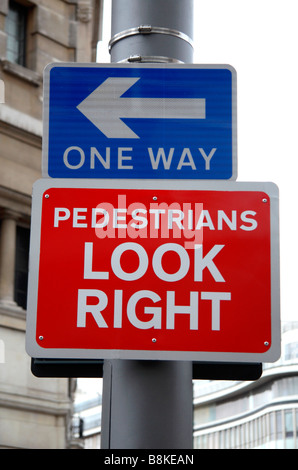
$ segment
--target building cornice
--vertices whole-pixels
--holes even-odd
[[[31,210],[31,203],[32,199],[31,196],[22,193],[0,185],[0,206],[3,208],[7,208],[17,214],[17,218],[18,222],[30,225],[29,224],[30,222]]]
[[[278,379],[284,376],[294,375],[298,375],[298,364],[297,359],[295,362],[291,361],[267,368],[263,372],[262,376],[258,380],[254,381],[240,382],[231,382],[230,387],[226,387],[204,395],[200,396],[194,398],[194,406],[204,406],[208,404],[216,402],[233,398],[236,396],[244,394],[253,389],[257,389],[265,383],[271,380]]]
[[[70,400],[64,401],[59,401],[40,396],[27,395],[18,394],[11,391],[4,391],[0,389],[0,399],[1,407],[10,408],[26,411],[31,411],[36,412],[37,408],[39,412],[57,416],[64,416],[68,414],[71,410],[71,404]]]

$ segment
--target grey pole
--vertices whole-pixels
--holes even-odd
[[[104,364],[101,448],[106,449],[192,449],[193,408],[192,403],[192,363],[183,361],[164,361],[106,360]],[[111,62],[131,61],[148,62],[183,62],[188,63],[192,62],[193,0],[112,0],[112,35],[110,43]]]
[[[111,62],[117,62],[124,61],[130,57],[135,59],[140,58],[142,62],[180,62],[191,63],[193,59],[193,49],[192,45],[193,27],[193,0],[113,0],[112,5],[112,28],[110,46]]]

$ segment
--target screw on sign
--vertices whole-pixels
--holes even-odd
[[[200,191],[189,181],[186,187],[167,182],[159,189],[147,182],[142,189],[135,183],[116,185],[108,181],[88,184],[61,180],[54,184],[42,180],[37,182],[33,194],[33,227],[28,312],[27,351],[34,357],[147,358],[205,360],[238,360],[259,362],[277,360],[279,355],[278,200],[278,189],[272,184],[242,183],[200,184]]]

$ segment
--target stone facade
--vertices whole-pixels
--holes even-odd
[[[68,448],[73,446],[71,435],[72,398],[75,387],[75,379],[37,378],[31,374],[30,360],[25,351],[26,307],[25,302],[32,185],[41,175],[43,69],[48,63],[60,61],[81,62],[91,62],[96,60],[96,47],[101,27],[102,0],[0,0],[0,210],[0,448]],[[17,32],[15,18],[22,23],[23,38],[13,36]],[[17,47],[23,50],[15,53]]]

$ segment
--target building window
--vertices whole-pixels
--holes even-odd
[[[290,409],[277,409],[271,412],[252,419],[239,425],[232,426],[223,430],[210,432],[207,440],[207,434],[202,431],[198,435],[194,434],[194,448],[207,449],[231,449],[242,448],[253,449],[260,448],[283,449],[291,449],[298,448],[298,409],[292,408]]]
[[[286,410],[285,413],[285,419],[284,417],[285,423],[285,448],[290,448],[290,449],[294,448],[294,423],[293,414],[292,410]]]
[[[17,226],[16,241],[15,273],[15,278],[14,299],[17,304],[26,310],[27,302],[27,296],[28,274],[29,243],[30,239],[30,230],[21,226]]]
[[[297,342],[293,342],[285,345],[285,360],[289,360],[294,359],[298,357],[298,344]]]
[[[26,37],[27,33],[26,29],[27,23],[27,18],[28,8],[22,4],[16,2],[12,0],[10,0],[8,14],[6,18],[7,51],[7,59],[12,62],[26,67]]]

